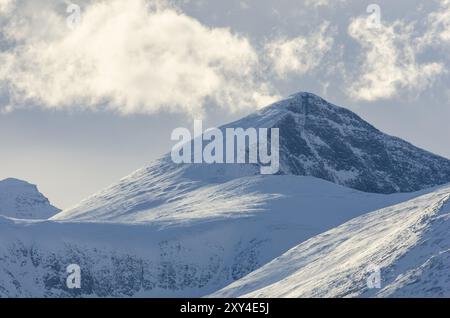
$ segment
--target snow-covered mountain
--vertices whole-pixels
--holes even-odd
[[[421,193],[399,194],[371,194],[343,187],[317,178],[297,176],[254,176],[235,179],[221,184],[206,186],[175,196],[169,201],[143,213],[132,214],[140,223],[130,222],[123,216],[124,222],[107,223],[72,221],[46,221],[40,222],[0,220],[0,296],[31,296],[54,297],[75,295],[87,297],[106,296],[182,297],[205,296],[241,278],[307,239],[341,224],[356,216],[418,196]],[[65,284],[66,268],[69,264],[77,264],[81,266],[82,286],[81,290],[68,290]]]
[[[381,193],[410,192],[450,182],[450,161],[418,148],[398,138],[383,133],[349,110],[332,104],[311,93],[298,93],[285,100],[283,100],[245,118],[226,126],[241,127],[275,127],[280,129],[280,165],[282,174],[306,175],[320,178],[363,191]]]
[[[0,181],[0,215],[21,219],[48,219],[61,211],[50,204],[49,200],[41,193],[38,190],[36,186],[25,181],[12,178],[8,178]]]
[[[315,95],[308,93],[300,93],[265,108],[260,111],[221,128],[233,127],[280,128],[280,175],[305,175],[324,179],[335,183],[367,192],[382,193],[411,192],[450,182],[450,161],[418,148],[398,138],[384,134],[347,109],[333,105]],[[96,194],[70,209],[66,210],[55,216],[53,220],[66,220],[138,222],[154,220],[159,215],[162,205],[172,201],[175,206],[178,197],[212,184],[221,184],[239,177],[259,175],[259,167],[252,164],[187,164],[181,165],[173,163],[169,154],[148,166],[123,179],[118,183]]]
[[[450,181],[450,162],[379,131],[348,110],[335,106],[312,94],[300,93],[222,128],[231,127],[280,128],[280,175],[259,175],[260,168],[254,164],[174,164],[169,154],[46,221],[17,220],[0,216],[0,296],[42,296],[49,297],[70,296],[99,297],[124,296],[184,297],[237,294],[243,295],[262,289],[260,282],[278,282],[277,277],[259,280],[258,269],[292,249],[296,249],[314,240],[322,249],[310,246],[318,258],[328,259],[335,274],[346,273],[346,257],[355,264],[376,249],[375,255],[390,260],[379,264],[388,267],[410,251],[408,247],[420,249],[424,245],[416,244],[408,233],[418,230],[417,239],[423,233],[421,225],[431,229],[419,216],[423,214],[433,219],[434,204],[446,196],[445,188],[430,188]],[[345,236],[347,230],[359,235],[354,241],[350,238],[341,260],[344,265],[340,270],[327,253],[340,245],[340,235],[321,234],[332,229]],[[65,283],[68,264],[80,264],[82,276],[82,289],[69,290]],[[256,276],[251,282],[256,288],[247,292],[245,280]],[[366,295],[362,284],[351,295]],[[387,244],[376,243],[383,233]],[[400,279],[401,267],[391,279]],[[372,227],[379,230],[379,237],[371,232]],[[421,274],[417,266],[414,276]],[[335,291],[326,295],[342,295]],[[319,275],[321,271],[305,273]],[[442,251],[448,242],[443,240]],[[355,229],[347,226],[355,223]]]
[[[261,268],[212,295],[216,297],[450,297],[450,200],[450,186],[445,186],[430,193],[411,200],[358,217],[336,228],[314,237],[287,252]],[[373,279],[380,279],[378,287]]]

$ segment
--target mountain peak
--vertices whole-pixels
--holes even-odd
[[[14,178],[8,178],[0,181],[0,215],[17,218],[32,219],[47,219],[60,211],[60,210],[51,205],[48,199],[38,190],[37,186],[26,181]]]
[[[22,191],[19,189],[29,189],[23,191],[33,191],[38,192],[37,186],[24,180],[19,179],[10,177],[2,180],[0,180],[0,191],[10,190],[12,189],[16,189],[16,191]]]
[[[314,94],[306,92],[299,92],[281,101],[275,103],[231,125],[235,127],[256,127],[279,128],[280,132],[280,174],[288,174],[313,176],[363,191],[381,193],[410,192],[450,182],[450,160],[430,153],[414,146],[403,140],[383,133],[348,109],[333,104]]]
[[[0,184],[17,185],[32,185],[26,181],[19,179],[14,178],[10,177],[12,178],[8,178],[1,180],[0,179]]]
[[[313,93],[304,91],[301,91],[290,95],[288,98],[288,99],[292,99],[294,98],[298,99],[303,98],[309,98],[319,100],[324,100],[323,98]]]
[[[308,114],[312,112],[320,112],[327,117],[327,112],[342,112],[351,117],[359,117],[348,109],[338,106],[329,102],[323,98],[319,96],[309,92],[299,92],[289,96],[287,98],[267,107],[268,108],[272,107],[284,109],[294,113],[299,113]]]

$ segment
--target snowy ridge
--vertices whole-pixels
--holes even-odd
[[[358,217],[336,228],[312,238],[287,252],[261,268],[212,295],[214,297],[436,297],[450,297],[449,263],[450,239],[448,235],[450,228],[450,186],[446,186],[438,190],[411,200]],[[368,289],[367,279],[374,265],[381,269],[381,289]]]
[[[60,210],[51,205],[48,199],[42,194],[38,190],[36,186],[21,180],[11,178],[0,181],[0,215],[21,219],[46,219],[61,211]]]
[[[202,205],[211,211],[213,207],[227,209],[228,203],[224,200],[229,196],[228,192],[234,192],[233,188],[217,197],[211,197],[206,194],[215,186],[220,187],[229,181],[244,176],[256,175],[258,171],[256,166],[240,164],[226,165],[221,164],[203,165],[175,165],[168,155],[154,162],[148,167],[137,171],[129,176],[124,178],[118,183],[86,199],[76,206],[66,210],[54,216],[51,220],[62,221],[116,222],[138,223],[159,220],[165,215],[169,217],[175,217],[181,205],[188,209],[198,208]],[[195,202],[196,206],[188,207]]]
[[[248,178],[233,179],[223,184],[205,187],[181,195],[165,205],[161,205],[151,213],[135,214],[133,220],[139,220],[142,216],[146,222],[105,223],[77,221],[47,222],[0,221],[0,296],[8,297],[17,296],[50,297],[73,296],[93,297],[100,296],[190,297],[207,295],[239,279],[304,241],[364,213],[409,199],[420,194],[396,194],[388,195],[364,193],[315,178],[295,176],[256,176]],[[68,290],[65,285],[65,267],[73,262],[82,266],[82,290]],[[206,197],[214,198],[211,203]]]

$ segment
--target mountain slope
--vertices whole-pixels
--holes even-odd
[[[358,217],[336,228],[312,238],[287,252],[261,268],[212,295],[214,297],[378,297],[450,297],[450,266],[448,262],[450,255],[450,239],[448,235],[450,228],[450,186],[445,186],[433,192],[396,205]],[[368,288],[367,282],[377,265],[380,269],[381,289]]]
[[[366,192],[382,193],[411,192],[450,182],[450,161],[420,149],[398,138],[389,136],[381,132],[348,110],[331,104],[312,94],[306,93],[299,93],[238,121],[220,128],[235,127],[280,128],[280,174],[312,176]],[[161,159],[123,179],[118,183],[88,198],[73,208],[64,211],[52,219],[57,220],[114,221],[124,221],[133,222],[133,215],[138,214],[141,221],[154,219],[153,213],[160,206],[181,195],[211,184],[220,184],[239,177],[259,175],[259,166],[254,164],[174,164],[168,154]]]
[[[23,219],[46,219],[51,217],[61,211],[50,204],[49,200],[41,193],[38,190],[36,186],[21,180],[10,178],[0,181],[0,215]]]
[[[437,185],[450,182],[450,161],[418,148],[398,138],[383,133],[349,110],[332,104],[313,94],[307,93],[298,93],[285,100],[281,101],[245,118],[226,126],[241,127],[275,127],[280,129],[280,169],[282,174],[306,175],[321,178],[342,185],[368,192],[387,193],[415,191]]]
[[[143,218],[145,222],[129,222],[124,214],[122,223],[74,222],[46,222],[14,221],[0,218],[0,296],[8,297],[17,296],[50,297],[73,296],[93,297],[100,296],[190,297],[207,295],[250,273],[286,251],[313,236],[330,229],[354,217],[373,210],[406,200],[420,194],[371,194],[350,189],[316,178],[296,176],[256,176],[231,180],[222,184],[203,187],[176,197],[169,203],[159,206],[152,211],[134,214],[133,221],[139,221]],[[79,264],[82,271],[82,290],[68,290],[65,285],[66,267],[71,263]]]

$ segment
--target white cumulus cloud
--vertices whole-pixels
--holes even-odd
[[[50,1],[37,1],[46,6],[44,10],[35,10],[35,1],[23,1],[19,9],[3,17],[6,21],[0,31],[8,44],[0,50],[0,88],[7,91],[9,102],[8,108],[23,107],[30,104],[36,104],[42,107],[59,109],[77,107],[92,109],[103,107],[122,113],[152,113],[162,110],[187,113],[194,115],[202,114],[206,101],[212,101],[233,111],[245,107],[263,106],[276,98],[269,84],[260,79],[260,62],[258,54],[246,38],[232,33],[229,29],[206,27],[196,20],[170,7],[162,5],[154,6],[143,0],[87,1],[81,8],[81,23],[73,30],[67,27],[66,3],[57,7]],[[2,0],[0,8],[9,2]]]

